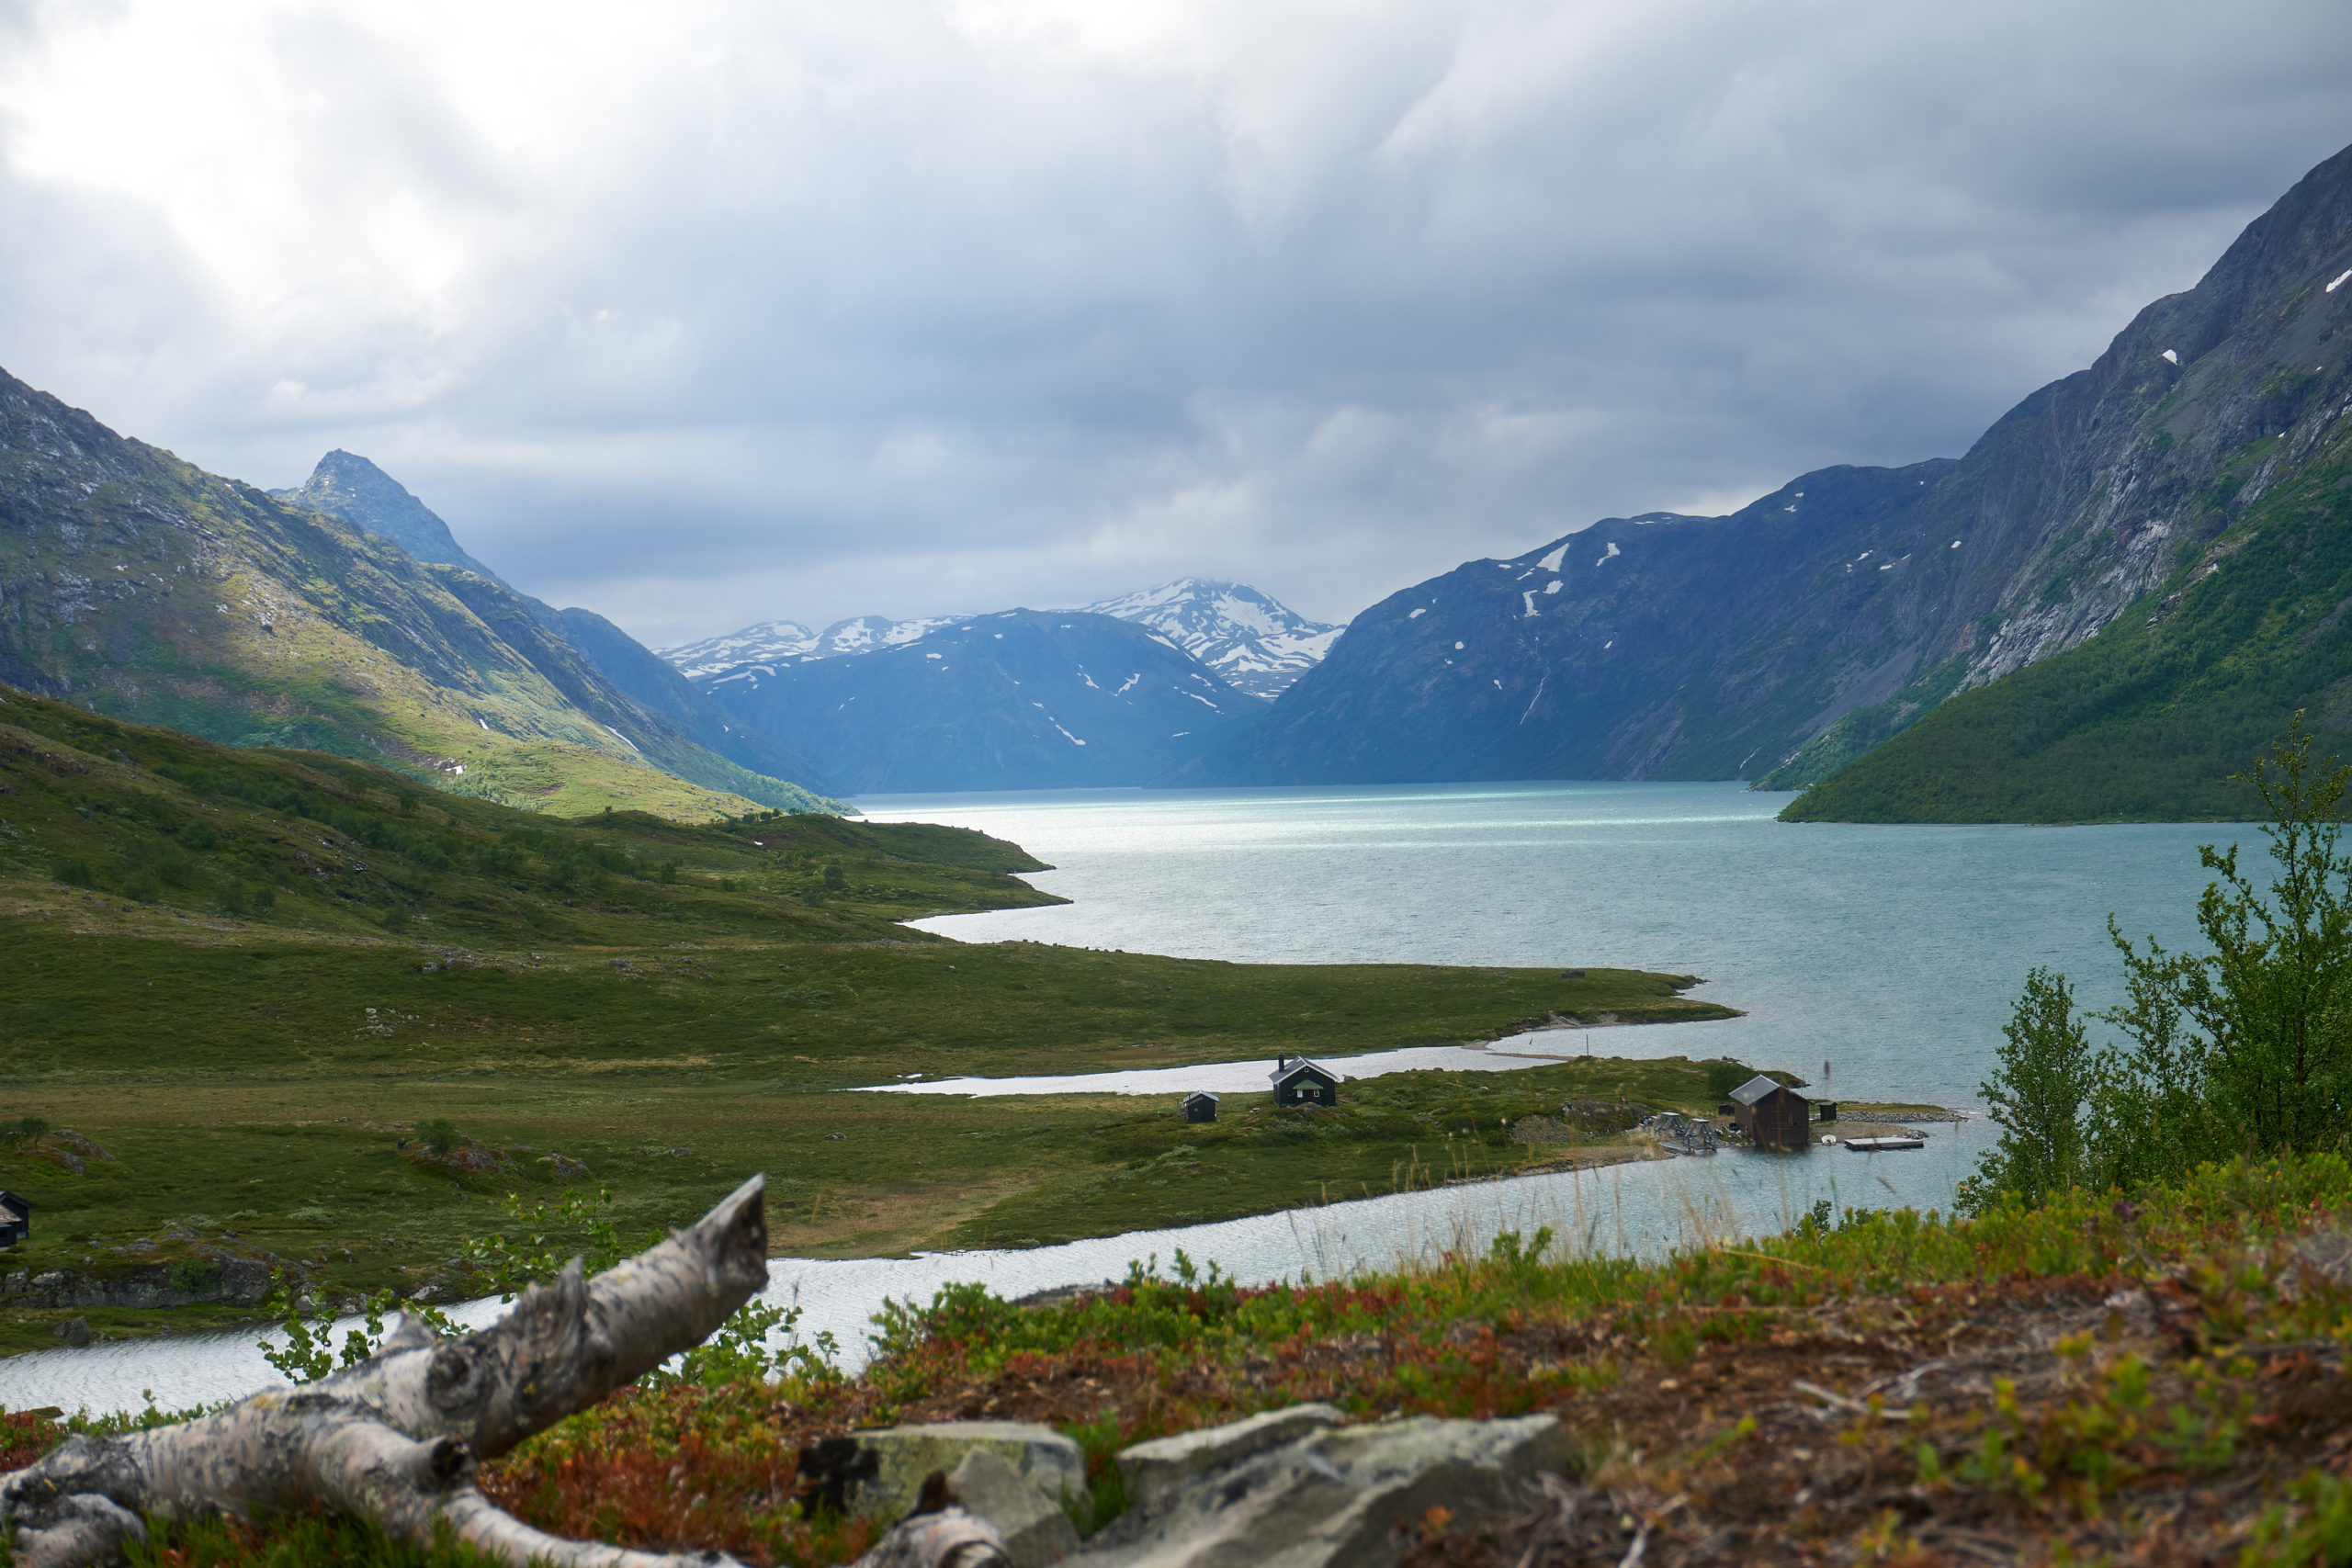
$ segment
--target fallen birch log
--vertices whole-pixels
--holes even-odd
[[[691,1227],[589,1280],[576,1258],[554,1283],[533,1287],[500,1322],[472,1334],[439,1339],[427,1325],[404,1317],[376,1357],[304,1388],[259,1393],[225,1412],[155,1430],[96,1440],[76,1436],[29,1468],[0,1477],[0,1538],[11,1540],[19,1568],[57,1568],[122,1561],[128,1542],[146,1540],[142,1515],[175,1520],[222,1516],[253,1520],[323,1506],[379,1523],[394,1540],[426,1548],[443,1532],[516,1568],[704,1568],[733,1562],[719,1552],[651,1553],[547,1535],[495,1507],[473,1485],[475,1465],[603,1398],[708,1337],[767,1282],[764,1178],[755,1176]]]

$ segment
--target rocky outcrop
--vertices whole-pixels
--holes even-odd
[[[863,1560],[863,1568],[919,1561],[914,1542],[944,1527],[962,1531],[966,1514],[986,1527],[1020,1568],[1059,1561],[1090,1568],[1351,1568],[1396,1562],[1419,1540],[1419,1528],[1430,1517],[1523,1508],[1532,1484],[1556,1474],[1566,1456],[1564,1436],[1551,1415],[1487,1421],[1418,1417],[1355,1424],[1329,1404],[1303,1404],[1134,1446],[1115,1456],[1130,1506],[1080,1548],[1066,1516],[1042,1488],[1068,1485],[1051,1429],[1007,1423],[947,1423],[835,1438],[834,1461],[856,1456],[871,1474],[861,1495],[870,1504],[902,1498],[918,1512]]]
[[[21,1269],[0,1278],[0,1303],[14,1308],[120,1307],[152,1309],[209,1303],[240,1306],[256,1306],[268,1293],[272,1266],[268,1259],[222,1256],[146,1265],[103,1276],[60,1270],[38,1272]]]

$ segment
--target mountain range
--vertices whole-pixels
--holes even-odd
[[[1256,589],[1229,581],[1184,579],[1083,606],[1082,611],[1142,624],[1201,662],[1234,689],[1271,701],[1325,655],[1344,627],[1308,620]],[[740,665],[834,658],[911,643],[968,617],[943,616],[899,621],[869,614],[836,622],[819,633],[791,619],[763,622],[739,631],[658,650],[688,679],[701,679]]]
[[[331,512],[205,472],[0,373],[0,682],[135,722],[156,723],[232,744],[308,748],[379,762],[442,788],[569,814],[622,805],[692,818],[748,811],[754,803],[800,811],[826,806],[810,789],[721,757],[616,684],[513,591],[465,558],[443,525],[370,467],[338,453],[307,488],[320,502],[383,509],[388,526],[454,561],[432,562]]]
[[[2324,162],[2243,233],[2196,288],[2143,310],[2093,366],[2038,390],[1996,422],[1961,459],[1814,471],[1724,518],[1657,513],[1605,521],[1510,558],[1474,561],[1376,604],[1256,724],[1236,730],[1170,782],[1250,784],[1529,778],[1752,778],[1770,787],[1820,786],[1792,815],[2193,815],[2247,799],[2225,781],[2296,705],[2336,728],[2352,722],[2336,674],[2346,599],[2334,594],[2333,543],[2343,536],[2352,262],[2352,149]],[[1945,770],[1958,766],[1977,782],[1928,803]],[[2149,787],[2145,763],[2166,754],[2164,786]],[[2274,570],[2297,582],[2293,592],[2264,586]],[[2078,773],[2096,753],[2098,788]]]
[[[846,792],[871,793],[1136,785],[1164,775],[1258,705],[1185,652],[1137,623],[1088,612],[1014,610],[951,622],[912,641],[840,657],[791,659],[734,666],[695,682],[741,726],[769,736],[786,737]]]
[[[116,716],[241,744],[307,747],[383,762],[442,787],[569,813],[622,803],[681,816],[827,805],[812,793],[1166,784],[1343,784],[1534,778],[1743,778],[1802,793],[1792,819],[2052,819],[2240,816],[2256,805],[2239,773],[2297,711],[2340,750],[2352,719],[2352,148],[2320,164],[2242,233],[2194,288],[2143,310],[2092,365],[2026,397],[1958,458],[1812,471],[1725,517],[1656,512],[1603,522],[1400,590],[1340,628],[1308,621],[1244,584],[1191,578],[1075,610],[837,622],[820,633],[781,620],[654,654],[591,610],[553,607],[503,582],[419,500],[363,457],[331,451],[302,486],[273,493],[206,473],[0,373],[0,681]]]

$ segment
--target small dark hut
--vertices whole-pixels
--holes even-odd
[[[1731,1092],[1735,1122],[1758,1148],[1782,1150],[1803,1148],[1809,1145],[1810,1104],[1804,1096],[1770,1077],[1760,1074]]]
[[[1202,1123],[1214,1122],[1216,1119],[1220,1096],[1209,1091],[1195,1091],[1184,1097],[1181,1103],[1184,1120],[1189,1123]]]
[[[1314,1104],[1335,1108],[1338,1103],[1338,1076],[1306,1058],[1280,1057],[1275,1070],[1270,1073],[1276,1105],[1284,1107]]]
[[[6,1190],[0,1190],[0,1249],[10,1247],[29,1237],[30,1201]]]

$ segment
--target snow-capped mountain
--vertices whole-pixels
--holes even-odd
[[[1082,612],[1017,610],[949,621],[911,645],[882,645],[852,656],[746,663],[695,682],[737,723],[763,738],[787,737],[850,793],[1131,786],[1148,784],[1262,710],[1147,626]]]
[[[868,615],[834,622],[820,633],[790,619],[762,623],[729,634],[657,650],[692,681],[745,663],[771,664],[842,656],[903,645],[965,617],[936,617],[901,621]]]
[[[687,679],[696,679],[738,664],[790,660],[806,653],[817,644],[819,633],[792,620],[775,620],[749,626],[729,634],[655,650],[660,657],[672,662]]]
[[[1187,578],[1085,606],[1085,610],[1144,625],[1210,668],[1237,690],[1270,702],[1326,655],[1344,627],[1309,621],[1259,590],[1236,582]]]

